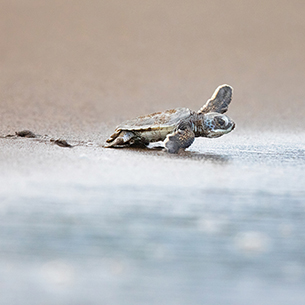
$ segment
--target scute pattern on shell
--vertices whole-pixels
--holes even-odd
[[[162,112],[158,112],[143,116],[140,116],[131,120],[125,121],[121,125],[117,126],[117,130],[147,130],[158,129],[164,127],[172,126],[178,124],[182,120],[187,118],[193,113],[189,108],[179,108],[168,110]]]

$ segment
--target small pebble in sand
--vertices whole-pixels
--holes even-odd
[[[58,140],[51,139],[50,141],[54,143],[55,144],[56,144],[61,147],[72,147],[72,145],[70,145],[66,140],[60,139],[56,139]]]
[[[16,132],[16,135],[20,137],[31,138],[36,138],[36,135],[32,132],[29,130],[21,130],[23,131]]]

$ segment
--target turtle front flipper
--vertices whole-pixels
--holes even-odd
[[[114,133],[110,138],[105,141],[107,142],[104,146],[105,148],[116,147],[124,147],[132,145],[134,143],[133,139],[135,136],[134,132],[122,130],[121,131]]]
[[[206,103],[198,112],[198,114],[203,114],[211,112],[215,112],[223,114],[224,113],[228,110],[228,107],[232,99],[232,95],[233,89],[231,86],[227,85],[220,85],[215,91],[212,96]]]
[[[178,153],[179,150],[187,148],[194,142],[195,136],[194,132],[192,130],[189,126],[181,128],[180,128],[172,134],[168,134],[165,141],[165,146],[168,152],[171,153]]]

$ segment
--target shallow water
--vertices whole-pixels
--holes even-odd
[[[305,231],[304,227],[305,213],[305,134],[236,133],[217,139],[197,139],[188,152],[173,156],[161,151],[128,149],[105,149],[97,146],[68,149],[36,142],[30,139],[2,140],[3,154],[7,154],[7,162],[2,164],[0,199],[0,270],[1,304],[231,304],[301,304],[305,302]],[[8,156],[13,147],[17,148],[20,155]],[[54,154],[58,161],[54,165]],[[26,152],[27,160],[22,159]]]

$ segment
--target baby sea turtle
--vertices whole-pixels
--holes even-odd
[[[222,85],[217,88],[212,96],[200,110],[196,112],[186,108],[178,108],[155,113],[138,117],[134,119],[126,121],[116,127],[115,131],[106,141],[105,147],[124,147],[140,145],[147,145],[152,142],[164,141],[165,147],[169,153],[177,153],[180,149],[184,149],[190,146],[194,141],[195,137],[203,137],[214,138],[219,137],[230,132],[234,129],[235,123],[229,117],[224,114],[227,110],[232,98],[232,87],[228,85]]]

